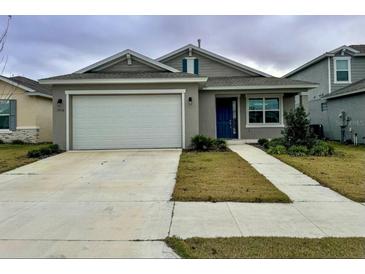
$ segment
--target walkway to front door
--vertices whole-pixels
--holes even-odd
[[[228,139],[233,139],[238,138],[238,130],[237,107],[237,98],[216,98],[216,118],[217,138]]]

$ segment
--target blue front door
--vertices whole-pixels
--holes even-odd
[[[228,139],[238,138],[237,108],[237,98],[216,98],[216,118],[217,138]]]

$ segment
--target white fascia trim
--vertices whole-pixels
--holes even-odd
[[[203,54],[207,57],[212,57],[226,63],[228,63],[234,66],[254,73],[267,77],[272,77],[272,75],[270,75],[261,71],[252,68],[227,58],[204,49],[203,49],[191,44],[189,44],[185,46],[167,54],[156,59],[156,60],[160,62],[169,58],[173,56],[191,48],[196,51]]]
[[[114,95],[121,94],[151,94],[182,94],[186,92],[186,90],[184,89],[159,89],[153,90],[155,89],[150,89],[146,90],[145,89],[141,90],[66,90],[65,93],[67,95],[111,95],[116,94]]]
[[[333,58],[333,62],[334,72],[333,70],[334,76],[334,84],[350,84],[352,83],[351,78],[351,57],[349,56],[338,56]],[[348,81],[337,81],[337,68],[336,61],[339,60],[346,60],[348,63]]]
[[[16,87],[20,88],[29,92],[35,92],[35,90],[29,88],[23,85],[19,84],[18,83],[7,78],[0,75],[0,80],[1,80]]]
[[[194,78],[166,78],[144,79],[87,79],[53,80],[39,80],[40,83],[45,84],[128,84],[151,83],[198,83],[205,82],[209,79],[206,77],[198,77]]]
[[[27,93],[28,96],[37,96],[51,99],[54,98],[50,95],[49,95],[37,92],[32,92],[34,93]]]
[[[341,97],[354,94],[365,92],[365,89],[360,89],[358,90],[357,90],[350,92],[340,94],[336,95],[334,95],[327,97],[323,98],[328,100],[331,99]]]
[[[335,49],[330,51],[329,53],[333,53],[334,54],[342,50],[346,50],[350,51],[354,53],[360,53],[359,51],[348,46],[344,45],[342,46],[341,46]]]
[[[146,56],[133,51],[129,49],[128,49],[113,55],[109,57],[95,63],[79,70],[73,73],[84,73],[92,69],[96,68],[105,64],[121,57],[125,55],[129,54],[155,66],[159,67],[172,72],[178,72],[180,71],[176,69],[159,62],[150,58]]]
[[[280,128],[284,127],[284,111],[283,98],[283,94],[249,94],[251,95],[246,95],[246,128]],[[274,97],[278,97],[279,99],[279,115],[280,123],[272,124],[274,123],[262,123],[258,124],[254,123],[249,123],[249,99],[252,98],[267,98],[265,97],[270,97],[270,98]],[[264,104],[263,115],[265,115],[265,106]],[[265,119],[265,116],[262,118]]]
[[[253,90],[272,89],[290,89],[311,88],[315,88],[319,86],[317,85],[285,85],[281,86],[228,86],[206,87],[202,89],[205,90]]]

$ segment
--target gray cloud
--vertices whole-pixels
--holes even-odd
[[[19,74],[38,79],[59,74],[69,73],[96,61],[128,48],[132,49],[154,58],[164,54],[188,43],[196,43],[197,38],[201,38],[203,47],[207,49],[269,73],[280,76],[312,58],[344,44],[365,43],[365,16],[14,16],[12,20],[5,52],[10,57],[6,69],[6,74]],[[0,20],[0,27],[4,25],[6,19],[4,15]]]

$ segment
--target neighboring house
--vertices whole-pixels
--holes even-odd
[[[0,76],[0,139],[4,142],[10,142],[14,140],[21,140],[27,143],[31,143],[48,142],[52,141],[52,99],[51,92],[48,86],[42,85],[35,81],[21,76],[9,77]]]
[[[354,140],[356,135],[359,142],[365,143],[365,91],[364,87],[365,71],[365,45],[351,45],[349,46],[343,46],[329,52],[325,53],[283,76],[289,79],[311,81],[319,83],[318,87],[311,90],[306,94],[302,94],[301,98],[297,102],[302,101],[304,105],[308,104],[307,109],[310,115],[311,123],[323,125],[324,135],[330,139],[341,140],[341,125],[346,124],[344,140],[349,139]],[[343,121],[342,112],[344,112],[347,121]]]
[[[294,96],[318,85],[308,82],[277,78],[190,44],[155,60],[130,50],[126,50],[73,73],[40,80],[40,83],[52,85],[54,104],[54,142],[64,149],[163,148],[185,148],[190,146],[192,137],[198,133],[217,138],[255,140],[262,137],[271,138],[279,136],[284,126],[283,112],[294,108]]]

